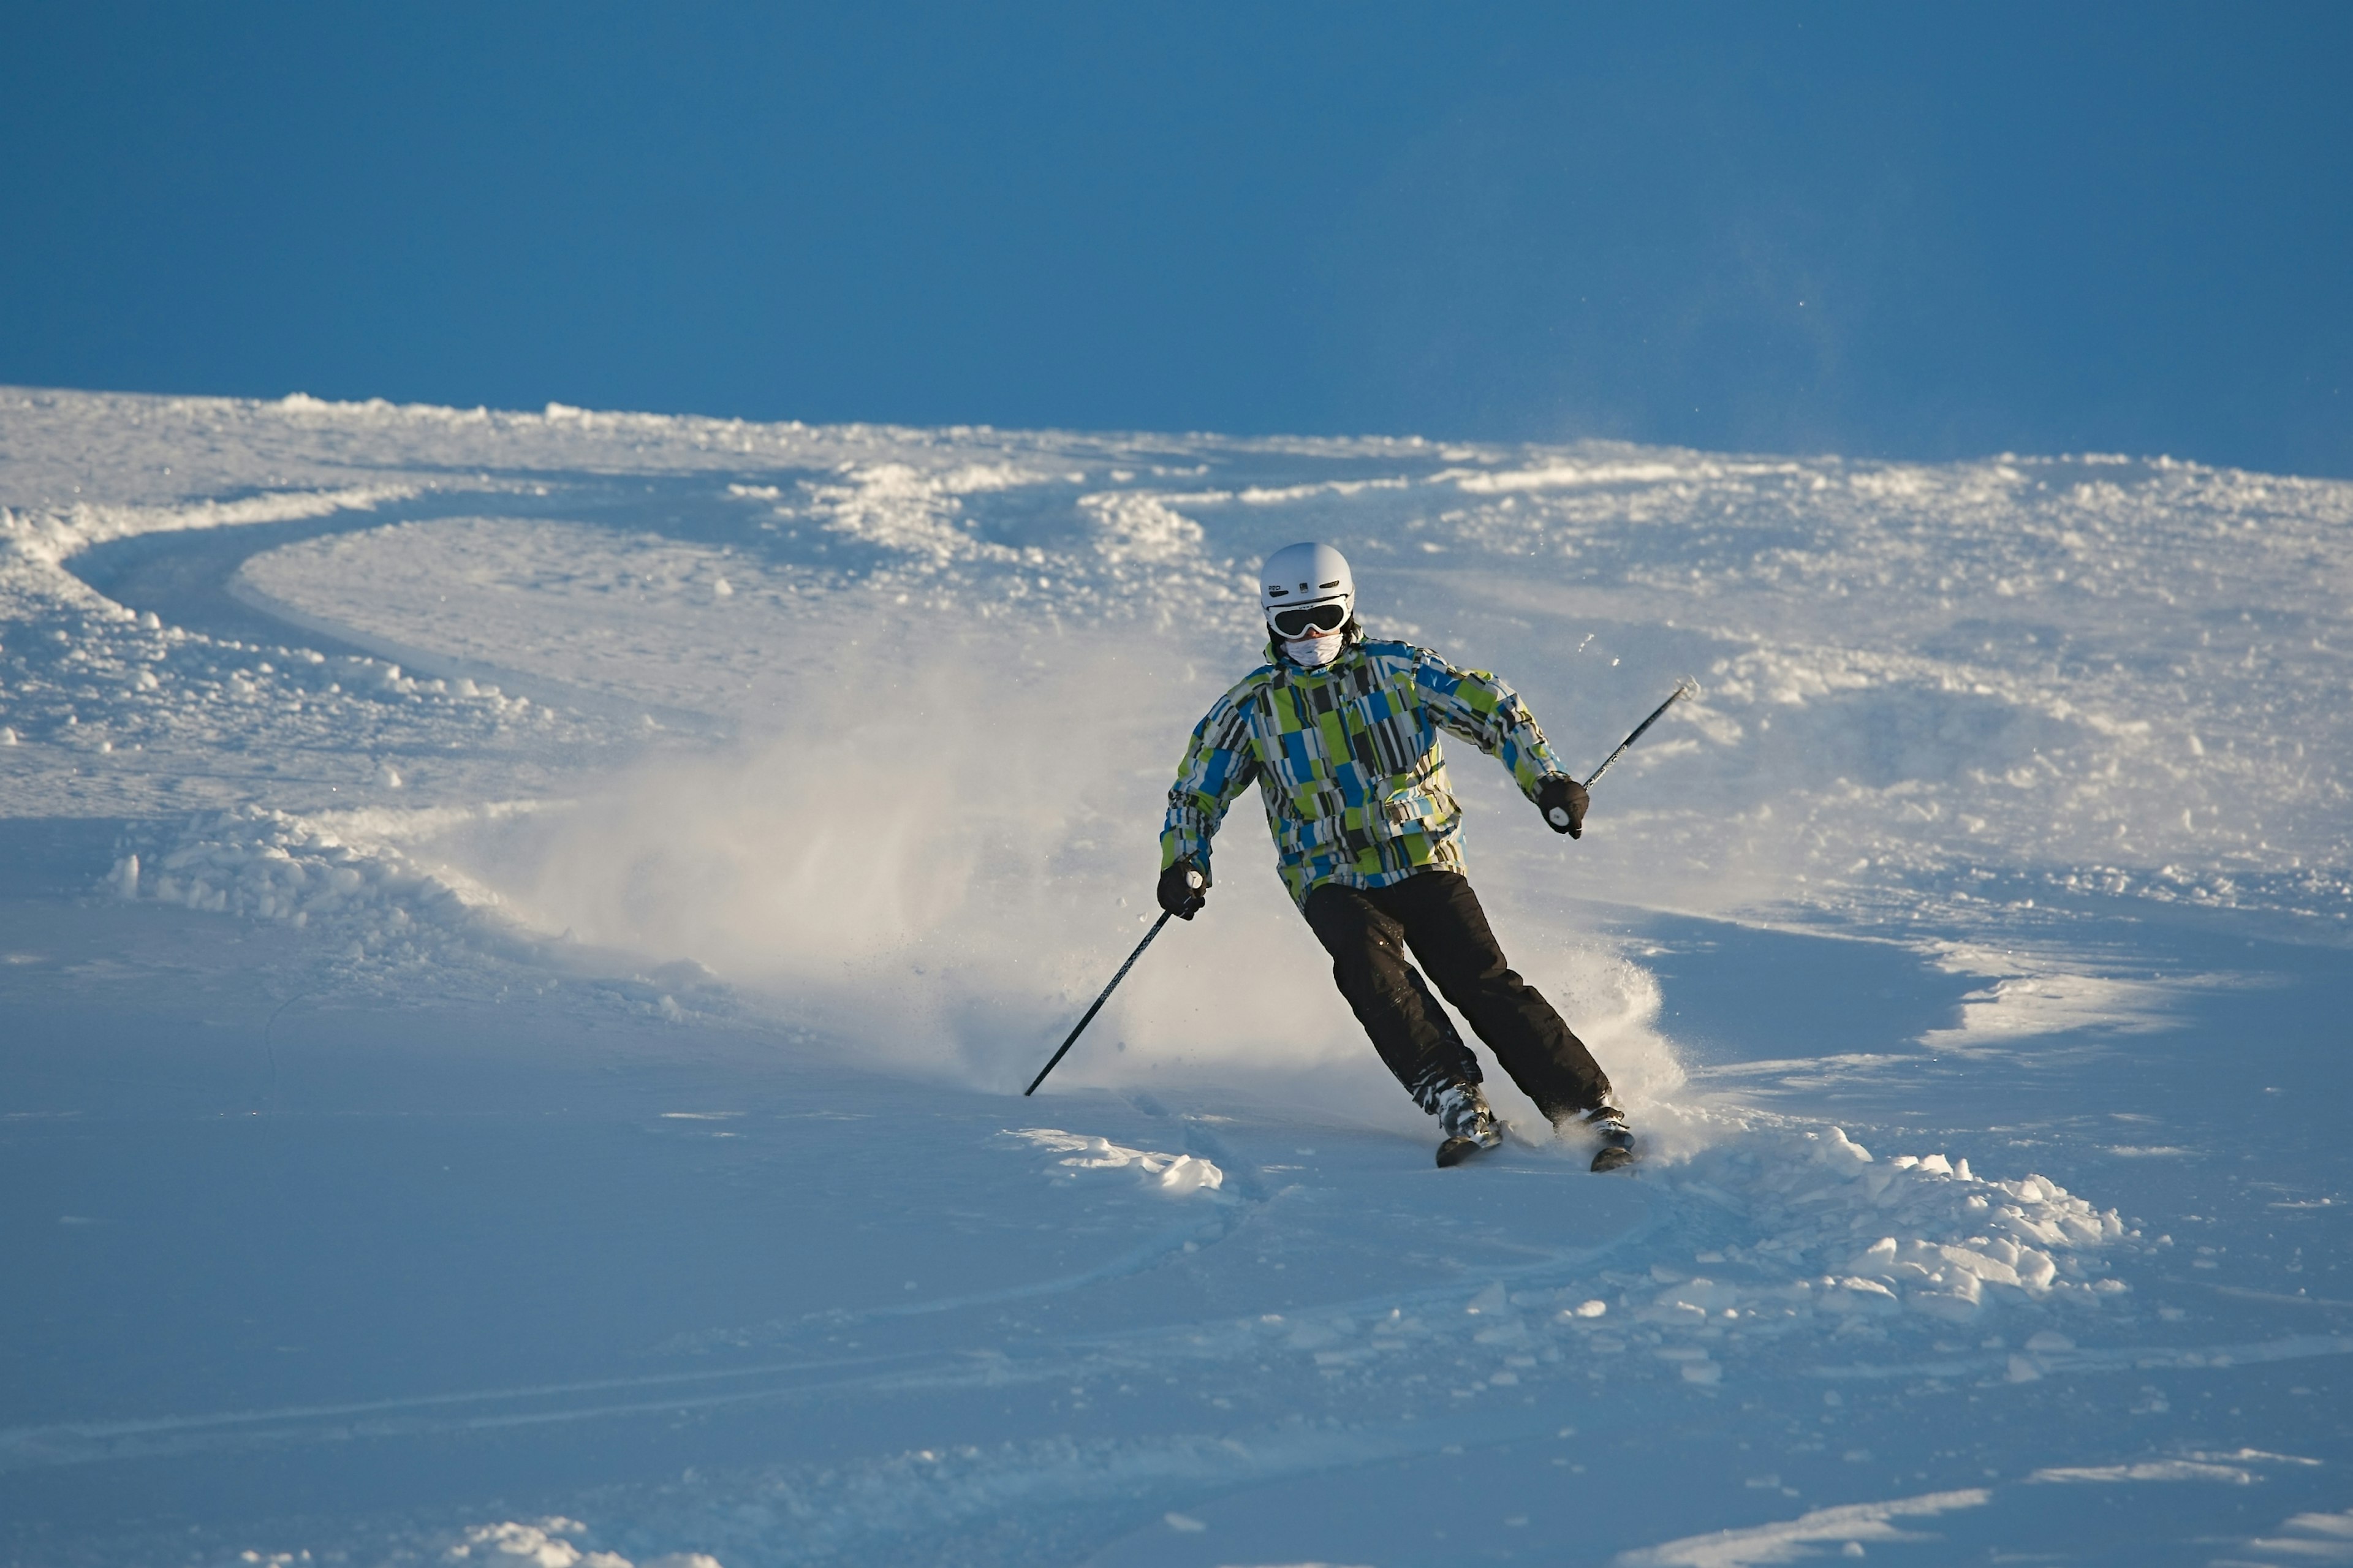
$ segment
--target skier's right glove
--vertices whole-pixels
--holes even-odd
[[[1581,837],[1582,825],[1589,805],[1589,795],[1584,786],[1571,776],[1556,774],[1546,777],[1539,786],[1535,800],[1548,825],[1557,833],[1565,833],[1575,838]]]
[[[1164,911],[1188,921],[1205,906],[1207,891],[1210,884],[1208,871],[1187,858],[1180,858],[1160,873],[1156,889],[1157,900]]]

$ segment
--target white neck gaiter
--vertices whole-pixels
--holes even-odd
[[[1319,637],[1284,641],[1282,646],[1286,656],[1301,666],[1311,668],[1319,668],[1331,662],[1338,657],[1345,640],[1344,632],[1335,632]]]

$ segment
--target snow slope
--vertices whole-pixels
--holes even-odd
[[[0,391],[0,1554],[11,1563],[1782,1563],[1816,1553],[2133,1563],[2353,1561],[2345,1095],[2353,486],[2095,456],[1929,467],[1658,450],[779,426],[549,408],[544,414]],[[1251,563],[1303,536],[1350,553],[1370,624],[1503,673],[1587,768],[1684,675],[1703,686],[1602,783],[1584,842],[1556,839],[1492,767],[1457,744],[1472,872],[1516,963],[1558,1001],[1627,1092],[1651,1156],[1633,1175],[1597,1179],[1504,1087],[1514,1142],[1472,1169],[1430,1169],[1431,1131],[1372,1059],[1277,883],[1250,802],[1228,823],[1209,914],[1166,934],[1043,1093],[1018,1093],[1148,919],[1159,797],[1192,721],[1256,656]]]

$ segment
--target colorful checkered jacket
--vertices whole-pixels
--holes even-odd
[[[1457,669],[1429,650],[1405,642],[1366,640],[1352,625],[1350,643],[1331,665],[1311,670],[1268,653],[1269,659],[1220,698],[1194,731],[1169,795],[1161,843],[1163,868],[1184,857],[1207,868],[1211,841],[1231,803],[1252,781],[1258,783],[1283,881],[1296,902],[1324,884],[1377,889],[1428,869],[1461,870],[1460,809],[1448,780],[1437,731],[1446,729],[1499,757],[1531,800],[1545,777],[1567,773],[1518,695],[1489,673]]]

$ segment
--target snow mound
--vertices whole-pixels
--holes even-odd
[[[117,895],[308,928],[316,922],[350,937],[354,957],[431,942],[437,935],[480,934],[482,892],[467,893],[415,862],[387,839],[366,830],[387,823],[376,813],[318,819],[258,807],[248,807],[193,821],[180,835],[142,854],[134,848],[118,858],[106,882]]]
[[[1861,1543],[1918,1542],[1935,1538],[1894,1525],[1894,1520],[1928,1517],[1986,1504],[1993,1495],[1986,1489],[1969,1489],[1878,1502],[1852,1504],[1811,1510],[1795,1520],[1690,1537],[1621,1554],[1613,1560],[1619,1568],[1747,1568],[1751,1565],[1787,1563],[1817,1554],[1810,1543],[1844,1542],[1846,1556],[1862,1556]]]
[[[1194,1155],[1144,1151],[1115,1144],[1100,1136],[1075,1134],[1052,1128],[1008,1129],[1002,1136],[1062,1155],[1055,1173],[1066,1180],[1076,1180],[1078,1172],[1124,1170],[1135,1173],[1150,1188],[1175,1197],[1203,1192],[1216,1193],[1223,1184],[1224,1173],[1215,1163]]]
[[[471,1527],[443,1553],[447,1561],[483,1565],[487,1568],[723,1568],[717,1559],[700,1552],[667,1553],[638,1563],[617,1553],[583,1545],[581,1538],[590,1537],[588,1526],[577,1521],[554,1516],[532,1523],[510,1521]]]
[[[2129,1237],[2116,1211],[2098,1209],[2043,1176],[1989,1181],[1942,1152],[1879,1160],[1836,1126],[1819,1131],[1770,1127],[1744,1129],[1695,1153],[1675,1177],[1682,1190],[1744,1219],[1746,1237],[1720,1241],[1698,1274],[1654,1265],[1651,1276],[1663,1289],[1630,1292],[1626,1303],[1640,1321],[1697,1327],[1712,1320],[1868,1320],[1909,1314],[1964,1324],[2003,1306],[2094,1305],[2127,1289],[2100,1270],[2101,1255]]]

